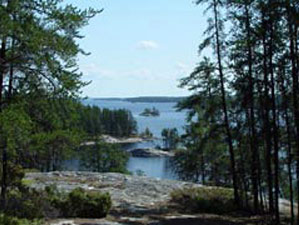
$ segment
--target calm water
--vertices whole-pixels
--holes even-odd
[[[177,128],[181,134],[182,130],[183,132],[183,127],[185,123],[185,112],[177,112],[175,108],[176,103],[133,103],[126,101],[97,100],[92,99],[88,99],[84,101],[85,104],[94,105],[98,106],[102,108],[115,109],[126,109],[131,111],[138,124],[138,131],[143,132],[147,126],[153,134],[157,137],[161,137],[161,132],[163,128]],[[139,114],[143,112],[145,108],[151,108],[154,107],[158,109],[160,113],[160,117],[147,117],[139,116]]]
[[[138,124],[138,132],[142,132],[148,127],[155,137],[161,138],[161,133],[162,129],[167,128],[177,128],[180,134],[183,132],[183,128],[185,124],[185,120],[186,116],[185,112],[177,112],[175,108],[176,103],[133,103],[126,101],[97,100],[92,99],[88,99],[84,101],[84,104],[89,105],[95,105],[101,108],[116,109],[126,109],[131,111]],[[177,176],[170,170],[169,165],[168,158],[148,158],[130,157],[127,167],[129,171],[135,174],[140,173],[150,177],[154,177],[162,179],[177,179]],[[158,145],[162,145],[161,139],[150,142],[141,143],[125,145],[124,148],[126,150],[137,148],[142,148],[155,147]],[[139,116],[140,113],[144,111],[145,108],[153,108],[153,107],[157,108],[160,113],[160,117],[147,117]]]

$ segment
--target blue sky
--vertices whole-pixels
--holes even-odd
[[[192,0],[83,0],[68,0],[74,5],[84,8],[89,7],[104,8],[104,12],[92,19],[87,27],[83,29],[82,33],[86,37],[80,43],[84,50],[88,51],[92,55],[79,57],[79,66],[84,75],[83,79],[92,83],[83,89],[84,96],[92,97],[119,97],[142,96],[183,96],[188,95],[188,91],[178,88],[179,79],[188,75],[199,60],[197,53],[198,45],[203,39],[202,34],[206,27],[206,19],[203,15],[202,6],[196,6]]]

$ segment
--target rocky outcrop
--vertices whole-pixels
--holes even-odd
[[[132,212],[140,210],[147,210],[157,205],[167,201],[170,197],[169,195],[173,190],[188,187],[200,186],[201,185],[186,182],[166,180],[162,180],[154,178],[150,178],[141,176],[134,176],[115,173],[102,173],[80,172],[51,172],[49,173],[27,173],[25,179],[32,180],[31,185],[34,188],[40,189],[50,185],[55,184],[59,190],[70,191],[79,187],[83,188],[87,190],[107,192],[111,194],[114,209],[125,209]]]
[[[179,181],[163,180],[152,178],[126,175],[115,173],[69,172],[53,172],[49,173],[27,173],[25,179],[30,180],[30,184],[33,188],[42,189],[49,185],[56,185],[59,190],[70,191],[78,187],[93,191],[109,192],[113,201],[113,206],[111,211],[107,218],[103,219],[81,219],[77,218],[73,219],[48,221],[47,225],[139,225],[196,225],[200,224],[205,225],[239,225],[260,224],[262,218],[256,217],[252,218],[231,216],[227,215],[223,216],[208,214],[201,214],[185,215],[175,210],[170,203],[170,194],[173,190],[187,188],[202,187],[198,184]]]
[[[140,137],[136,137],[118,138],[107,135],[102,135],[100,139],[106,143],[113,144],[130,144],[139,143],[141,142],[148,141]],[[87,141],[81,144],[83,146],[88,146],[95,145],[96,142],[94,141]]]
[[[144,148],[146,149],[140,148],[142,149],[134,149],[129,151],[130,154],[134,157],[166,157],[170,157],[174,156],[174,153],[172,152],[165,151],[156,149]]]
[[[56,185],[59,190],[67,191],[67,192],[79,187],[87,190],[94,191],[109,192],[113,202],[113,206],[108,219],[104,219],[98,220],[94,219],[90,220],[78,220],[80,219],[54,221],[49,224],[54,225],[75,225],[79,224],[100,225],[111,225],[134,224],[155,224],[156,219],[150,218],[150,215],[155,215],[163,213],[167,208],[166,206],[170,198],[170,193],[174,190],[184,188],[198,187],[201,185],[186,182],[166,180],[137,176],[126,175],[117,173],[102,173],[80,172],[52,172],[48,173],[27,173],[25,179],[31,180],[30,184],[32,188],[43,189],[47,186],[52,185]]]

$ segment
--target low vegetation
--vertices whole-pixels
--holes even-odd
[[[180,208],[180,209],[188,212],[197,213],[205,213],[222,214],[226,214],[234,212],[238,209],[234,203],[234,199],[233,190],[229,189],[214,187],[209,188],[205,187],[206,188],[197,188],[185,189],[177,190],[171,193],[172,202],[176,203]]]
[[[107,193],[85,191],[84,189],[78,188],[68,193],[59,191],[55,186],[48,186],[43,190],[38,190],[28,187],[26,182],[23,178],[24,172],[23,174],[21,169],[10,179],[15,181],[11,184],[6,197],[6,205],[5,210],[0,216],[0,225],[22,225],[33,224],[35,225],[42,224],[43,219],[47,218],[66,218],[70,217],[91,218],[102,218],[107,215],[112,205],[111,196]]]
[[[59,211],[59,217],[65,217],[96,218],[101,218],[105,217],[108,213],[112,205],[111,197],[108,193],[92,192],[88,192],[81,188],[75,189],[68,194],[60,193],[56,190],[48,187],[46,191],[50,198],[50,203],[53,207]]]
[[[15,217],[5,216],[7,215],[1,214],[0,215],[0,224],[3,225],[41,225],[43,224],[42,220],[31,220],[23,219],[19,219]]]
[[[3,221],[7,217],[11,218],[26,219],[34,221],[35,220],[40,220],[44,218],[65,218],[69,217],[92,218],[102,218],[106,216],[111,208],[112,202],[109,193],[89,192],[79,188],[72,191],[70,193],[60,192],[54,187],[48,187],[44,190],[37,190],[24,187],[21,189],[16,189],[8,191],[7,200],[7,204],[5,212],[2,217]]]

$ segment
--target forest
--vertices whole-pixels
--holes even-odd
[[[291,202],[291,224],[299,221],[299,217],[295,218],[296,210],[294,203],[299,201],[299,108],[298,69],[299,65],[298,42],[298,15],[299,5],[297,1],[274,1],[246,0],[242,1],[198,0],[196,4],[204,4],[209,15],[207,28],[205,32],[205,39],[199,46],[199,53],[203,58],[190,75],[180,81],[180,87],[188,89],[192,93],[189,97],[178,104],[179,109],[189,109],[188,117],[189,123],[183,138],[188,151],[178,151],[173,161],[174,169],[185,179],[222,186],[233,187],[235,204],[247,208],[251,208],[256,213],[269,213],[272,217],[275,224],[280,224],[280,198],[288,198]],[[205,51],[208,47],[213,49],[213,57],[205,57]]]
[[[116,137],[129,137],[137,134],[137,123],[133,117],[132,113],[130,111],[123,109],[114,110],[110,110],[105,108],[102,109],[96,106],[85,106],[82,104],[77,104],[76,111],[79,116],[78,121],[78,126],[82,128],[82,130],[86,132],[91,138],[104,134],[109,135]]]
[[[146,97],[139,97],[121,98],[94,98],[97,100],[103,100],[120,101],[126,101],[134,103],[138,102],[149,103],[156,103],[160,102],[161,103],[178,102],[184,99],[186,97],[175,97],[153,96],[148,96]]]

